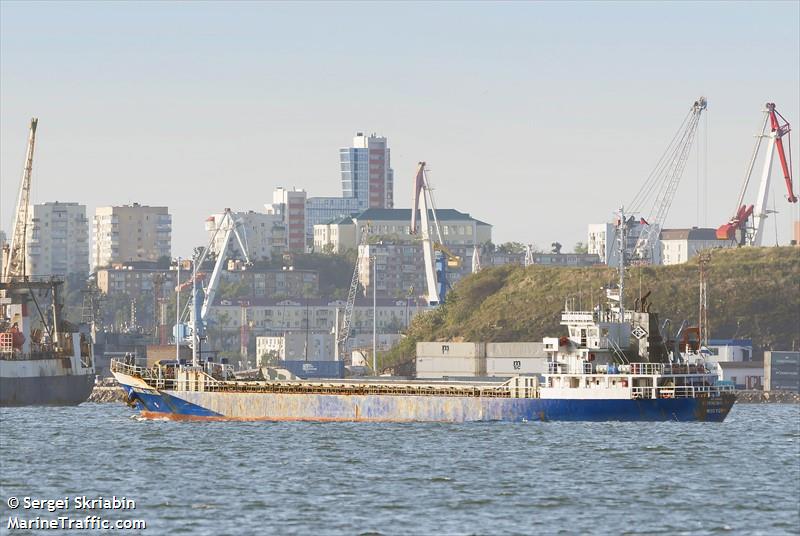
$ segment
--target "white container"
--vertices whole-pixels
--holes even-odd
[[[520,374],[543,374],[547,373],[547,359],[544,357],[528,357],[524,358],[502,357],[486,357],[486,375],[494,377],[508,377]]]
[[[481,358],[485,357],[485,353],[486,343],[458,342],[417,342],[416,355],[420,357],[452,357]]]
[[[475,358],[453,357],[446,358],[438,357],[416,357],[416,367],[417,377],[422,378],[440,378],[444,376],[471,377],[485,375],[485,358]]]

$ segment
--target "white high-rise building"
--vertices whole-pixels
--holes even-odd
[[[161,257],[171,257],[171,217],[167,207],[146,206],[135,203],[133,205],[97,207],[94,219],[94,239],[92,261],[95,268],[107,266],[114,262],[158,261]]]
[[[77,203],[48,202],[32,205],[28,213],[28,226],[26,234],[26,273],[33,276],[64,275],[75,273],[89,273],[89,228],[85,206]]]

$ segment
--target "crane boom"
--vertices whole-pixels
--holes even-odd
[[[194,262],[195,270],[189,279],[175,290],[181,290],[190,284],[192,288],[192,294],[181,317],[180,327],[176,327],[176,338],[181,333],[190,336],[191,341],[205,337],[206,319],[212,305],[217,289],[232,237],[235,237],[245,259],[246,264],[251,264],[249,257],[242,221],[234,216],[230,208],[226,208],[222,218],[216,228],[207,245]],[[204,282],[205,274],[196,271],[205,261],[221,229],[225,229],[225,235],[210,278],[206,285],[197,285]],[[188,327],[186,320],[188,316]]]
[[[635,245],[634,256],[639,262],[652,262],[651,251],[658,241],[658,237],[671,207],[691,150],[702,112],[707,109],[707,99],[701,96],[691,107],[687,116],[682,125],[632,203],[630,208],[637,213],[652,192],[656,192],[648,217]]]
[[[426,301],[431,305],[439,305],[441,298],[441,293],[437,285],[436,271],[434,263],[434,250],[430,235],[428,197],[427,193],[429,189],[426,175],[425,162],[419,162],[415,182],[411,216],[411,234],[416,234],[419,230],[421,235],[425,267],[427,292]],[[418,229],[416,215],[418,209],[420,213],[420,222],[421,230]],[[441,236],[438,230],[438,221],[436,221],[437,233]]]
[[[242,227],[242,221],[233,215],[230,209],[226,209],[220,227],[226,223],[228,224],[221,251],[218,253],[216,262],[207,286],[205,290],[206,295],[201,310],[201,321],[204,323],[215,296],[228,249],[232,237],[235,237],[240,248],[245,258],[245,262],[249,265],[250,261],[245,243],[239,232]]]
[[[13,277],[26,277],[26,246],[28,215],[30,203],[32,170],[36,130],[38,123],[38,118],[31,118],[24,171],[19,193],[11,239],[5,265],[3,269],[3,279],[7,281]]]
[[[767,204],[770,187],[770,177],[775,151],[777,150],[787,190],[787,201],[795,204],[798,200],[793,191],[790,133],[791,128],[788,122],[775,108],[775,104],[767,102],[765,106],[761,131],[758,135],[754,150],[748,165],[742,188],[738,197],[734,215],[729,221],[718,228],[716,234],[719,240],[735,240],[741,245],[761,246],[765,221],[768,215]],[[763,164],[760,184],[755,205],[744,205],[744,200],[762,143],[766,138],[767,146]],[[785,134],[789,143],[788,159],[782,139]],[[748,227],[748,221],[752,215],[752,227]]]
[[[346,343],[350,336],[350,332],[355,299],[359,283],[359,268],[362,261],[361,254],[362,246],[366,246],[369,233],[369,224],[362,228],[361,236],[357,250],[357,257],[354,268],[348,293],[348,297],[344,313],[341,329],[337,336],[337,352],[341,355],[345,354],[346,347]]]

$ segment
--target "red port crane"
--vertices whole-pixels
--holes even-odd
[[[793,192],[792,164],[791,157],[790,126],[788,122],[775,108],[775,104],[767,102],[765,106],[765,116],[761,132],[757,137],[757,141],[737,203],[734,215],[728,222],[717,229],[716,234],[718,239],[735,241],[740,245],[760,246],[763,237],[764,223],[768,214],[767,202],[773,157],[776,149],[778,154],[788,194],[787,199],[789,203],[796,203],[798,199]],[[768,140],[758,195],[755,204],[747,205],[743,204],[744,199],[763,139]],[[788,149],[784,149],[783,136],[787,137]]]

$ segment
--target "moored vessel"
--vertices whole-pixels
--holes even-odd
[[[80,329],[62,318],[57,288],[64,282],[55,278],[28,278],[0,282],[0,290],[5,296],[0,299],[0,406],[57,405],[76,405],[87,400],[93,388],[95,376],[91,338],[88,333],[81,333]],[[44,292],[51,297],[52,305],[45,309],[36,294]]]
[[[736,400],[731,387],[717,382],[717,375],[707,368],[700,352],[700,341],[691,341],[684,321],[673,341],[647,303],[647,294],[636,301],[633,310],[624,309],[624,260],[625,218],[621,210],[619,285],[607,292],[608,303],[588,311],[574,311],[566,304],[560,321],[567,329],[566,336],[544,339],[548,370],[544,375],[518,375],[503,381],[446,381],[326,380],[320,381],[268,380],[269,372],[263,371],[258,379],[237,379],[229,365],[199,360],[196,353],[192,363],[169,361],[147,368],[112,360],[111,371],[127,393],[128,403],[147,417],[193,420],[267,420],[434,422],[563,420],[570,421],[723,421]]]

